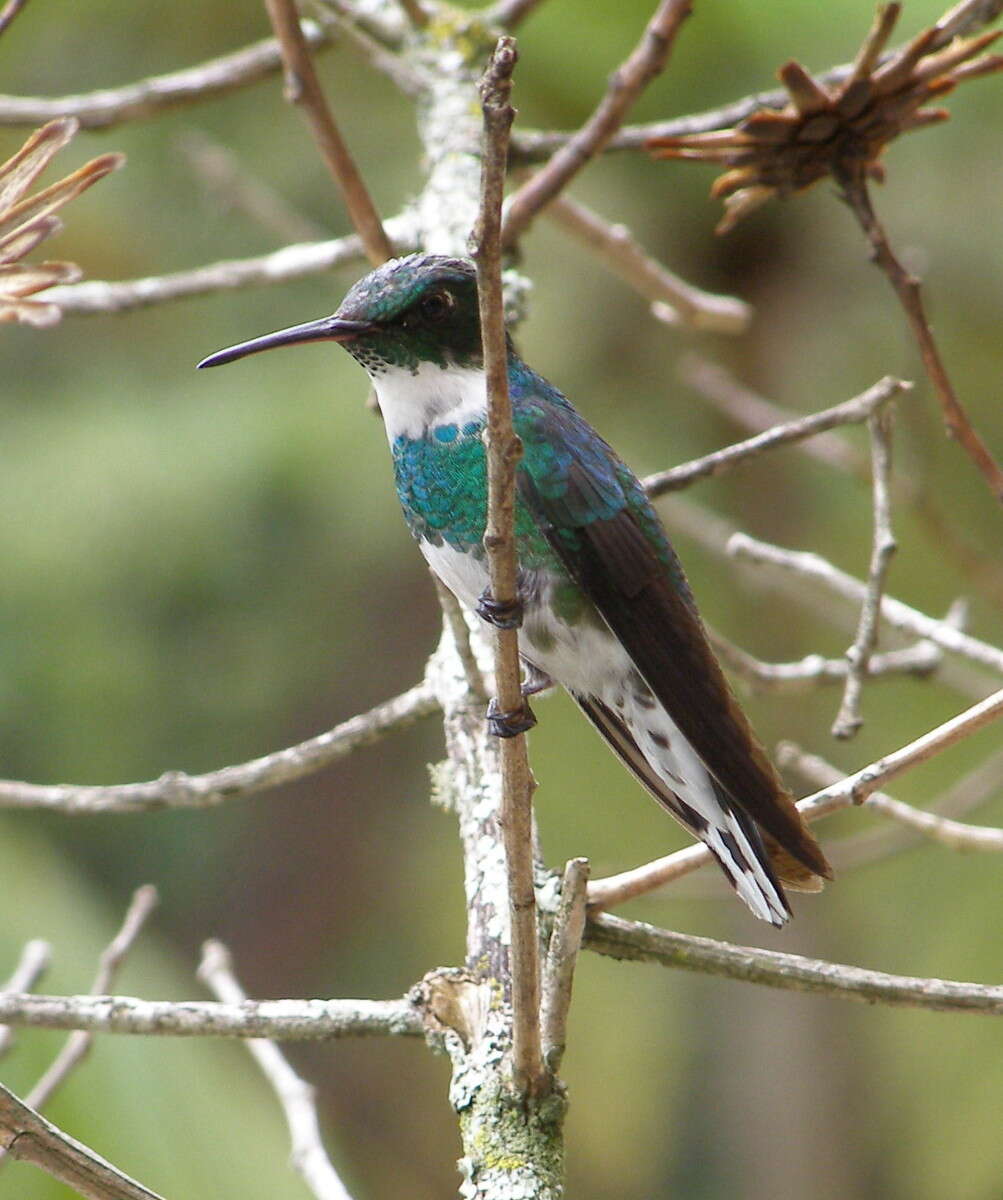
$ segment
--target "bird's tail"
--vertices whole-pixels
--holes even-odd
[[[702,802],[699,809],[682,794],[689,790],[679,778],[677,788],[667,781],[642,751],[625,720],[598,697],[575,695],[575,700],[610,746],[639,781],[680,823],[705,844],[714,856],[735,892],[755,916],[779,928],[785,924],[791,914],[769,851],[752,819],[740,810],[709,775],[713,803]],[[793,867],[806,872],[792,858],[788,872],[779,863],[781,877],[795,874]],[[798,888],[798,879],[791,879],[792,886]],[[776,851],[782,855],[786,853],[777,845]],[[810,890],[802,882],[799,890]]]

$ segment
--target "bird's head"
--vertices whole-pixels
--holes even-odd
[[[389,261],[355,283],[334,315],[271,333],[217,352],[197,364],[201,367],[221,365],[245,356],[281,346],[310,341],[333,341],[342,344],[375,379],[388,373],[416,374],[426,364],[446,371],[480,369],[482,364],[476,273],[473,264],[461,258],[416,254]]]

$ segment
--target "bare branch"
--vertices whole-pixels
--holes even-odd
[[[972,425],[954,390],[927,319],[919,281],[906,270],[892,251],[885,232],[873,209],[865,176],[859,171],[840,171],[836,173],[843,197],[856,217],[870,245],[872,259],[886,275],[902,306],[919,349],[924,366],[941,406],[948,434],[956,439],[978,468],[997,500],[1003,503],[1003,472]]]
[[[183,131],[176,139],[177,146],[192,171],[222,209],[240,211],[261,227],[289,243],[301,243],[324,239],[326,231],[317,223],[295,210],[276,189],[250,172],[228,147],[195,128]]]
[[[601,152],[620,126],[626,113],[649,82],[663,70],[680,26],[691,10],[691,0],[661,0],[634,51],[613,75],[606,93],[591,117],[553,157],[512,196],[507,207],[502,233],[502,243],[509,247],[525,232],[539,211],[549,203],[593,157]]]
[[[20,961],[11,976],[0,988],[0,992],[26,992],[31,990],[48,969],[51,959],[51,946],[41,939],[34,939],[25,944]],[[8,1052],[13,1042],[13,1031],[7,1026],[0,1026],[0,1058]]]
[[[974,825],[949,818],[932,811],[924,810],[894,799],[883,792],[875,792],[864,799],[863,806],[884,816],[928,838],[957,851],[1003,851],[1003,829]],[[806,753],[792,742],[782,742],[777,750],[777,761],[781,766],[792,767],[806,777],[826,786],[838,783],[843,777],[843,773],[819,756]]]
[[[863,603],[867,588],[860,581],[840,570],[819,555],[810,552],[790,551],[736,532],[728,540],[728,553],[734,558],[796,574],[822,584],[829,590],[857,604]],[[891,625],[912,635],[930,640],[945,649],[979,663],[999,673],[1003,673],[1003,651],[962,632],[951,623],[930,618],[892,597],[883,596],[880,615]]]
[[[226,1004],[209,1001],[149,1001],[127,996],[50,996],[27,993],[0,994],[0,1021],[16,1026],[56,1029],[77,1029],[103,1033],[191,1037],[269,1038],[276,1040],[316,1040],[379,1035],[420,1036],[424,1033],[420,1015],[407,999],[388,1001],[337,999],[246,1001],[240,1004]]]
[[[1003,1016],[1003,987],[958,981],[893,975],[861,968],[667,931],[650,925],[603,914],[588,921],[583,944],[596,952],[625,960],[648,962],[784,989],[894,1006]]]
[[[0,11],[0,36],[7,30],[14,20],[26,5],[27,0],[7,0],[7,2]]]
[[[551,1072],[557,1073],[565,1050],[567,1019],[572,996],[573,978],[585,922],[589,861],[584,858],[574,858],[566,864],[562,882],[560,899],[554,921],[543,973],[541,1020],[544,1059]]]
[[[148,782],[114,785],[42,785],[0,780],[0,808],[48,809],[75,815],[102,812],[137,812],[176,808],[206,807],[239,798],[309,775],[354,751],[439,710],[439,703],[429,687],[423,682],[404,693],[313,738],[253,760],[200,775],[174,771]]]
[[[688,486],[696,480],[715,475],[746,459],[773,448],[797,442],[842,425],[867,421],[894,397],[912,388],[910,383],[886,376],[862,394],[831,408],[771,428],[755,436],[698,459],[646,477],[642,482],[648,495],[653,498]]]
[[[148,78],[117,88],[57,97],[24,97],[0,95],[0,126],[39,125],[56,117],[75,116],[84,128],[106,128],[131,120],[152,118],[165,110],[215,98],[276,73],[283,63],[276,39],[265,39],[237,51],[176,72]],[[329,35],[315,21],[303,20],[302,25],[303,36],[311,47],[320,48],[329,44]]]
[[[388,48],[388,40],[376,37],[363,25],[364,14],[331,7],[329,19],[332,25],[362,52],[370,66],[385,75],[407,97],[417,99],[427,94],[432,79],[422,70],[420,65],[407,60],[395,50]],[[391,44],[398,45],[398,39],[391,39]]]
[[[898,750],[890,753],[798,802],[799,811],[810,822],[839,810],[861,803],[884,783],[932,757],[973,733],[1003,714],[1003,689]],[[650,892],[703,866],[712,860],[710,853],[703,845],[694,845],[641,866],[591,883],[587,892],[590,910],[609,908]]]
[[[361,238],[370,262],[375,266],[392,257],[394,252],[365,184],[327,104],[302,31],[294,0],[265,0],[265,5],[281,49],[286,79],[286,96],[289,101],[302,107],[320,153],[342,195],[352,223]]]
[[[125,1175],[111,1164],[43,1118],[0,1084],[0,1145],[14,1158],[35,1165],[90,1200],[163,1200],[160,1196]]]
[[[891,527],[891,503],[890,498],[892,418],[893,410],[887,409],[870,415],[868,423],[870,433],[873,467],[873,543],[865,599],[862,605],[856,636],[846,655],[848,668],[843,699],[832,730],[833,736],[844,739],[853,736],[862,724],[860,704],[864,679],[869,675],[872,656],[878,640],[881,599],[885,591],[887,576],[897,545]]]
[[[763,689],[797,692],[816,686],[844,682],[849,670],[847,658],[827,658],[819,654],[810,654],[799,660],[788,662],[763,662],[711,629],[707,629],[711,642],[722,663],[754,692]],[[870,657],[867,678],[871,680],[892,678],[903,674],[926,677],[936,672],[943,659],[942,651],[930,641],[922,640],[911,646]]]
[[[434,573],[432,577],[443,613],[444,619],[449,629],[466,677],[466,681],[472,698],[483,703],[488,701],[488,691],[471,642],[470,629],[465,619],[462,607],[457,599]]]
[[[327,1155],[321,1138],[314,1088],[298,1076],[275,1043],[264,1039],[249,1039],[246,1044],[283,1108],[292,1143],[291,1162],[317,1200],[352,1200]],[[207,941],[203,946],[198,976],[221,1002],[232,1005],[243,1004],[248,998],[234,975],[229,950],[219,941]]]
[[[125,281],[90,281],[52,289],[46,294],[67,314],[86,315],[116,313],[207,293],[278,283],[321,272],[362,259],[364,255],[361,239],[355,234],[340,239],[288,246],[266,255],[243,259],[225,260],[189,270]],[[399,252],[407,252],[417,247],[415,224],[411,215],[388,219],[387,227]]]
[[[412,25],[417,29],[422,28],[427,25],[429,18],[428,14],[423,7],[420,0],[398,0],[402,9],[403,9]]]
[[[514,38],[501,37],[479,86],[484,124],[480,211],[472,239],[476,264],[488,408],[484,439],[486,444],[488,507],[484,541],[490,575],[491,609],[499,614],[494,641],[495,658],[496,730],[501,736],[502,791],[500,821],[505,847],[511,932],[510,964],[512,995],[512,1069],[514,1086],[519,1093],[534,1095],[545,1090],[547,1077],[542,1058],[540,1038],[538,940],[532,852],[532,795],[535,785],[529,765],[524,732],[531,722],[522,692],[517,628],[521,618],[514,525],[516,469],[523,450],[514,431],[508,387],[508,359],[501,274],[501,206],[504,190],[508,136],[515,113],[510,103],[512,76],[518,58]]]
[[[98,970],[90,991],[90,995],[103,995],[109,992],[118,970],[158,902],[157,890],[151,885],[146,885],[137,889],[133,896],[120,930],[101,955]],[[32,1109],[41,1110],[58,1088],[89,1053],[93,1040],[92,1032],[76,1030],[72,1033],[48,1069],[26,1098],[26,1102]]]
[[[736,298],[711,294],[694,287],[646,254],[624,225],[608,223],[591,209],[564,193],[555,197],[544,211],[560,226],[590,249],[611,272],[652,303],[652,314],[669,324],[682,324],[692,328],[733,334],[745,331],[751,317],[751,306]]]
[[[541,4],[542,0],[499,0],[485,15],[486,22],[492,25],[497,25],[504,29],[513,29],[524,20]]]

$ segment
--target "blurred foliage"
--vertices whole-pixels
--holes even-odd
[[[4,330],[0,499],[0,756],[6,777],[114,782],[234,762],[314,733],[412,684],[437,636],[435,595],[397,512],[382,430],[363,406],[367,383],[348,357],[317,346],[196,377],[192,364],[216,347],[330,311],[362,267],[322,278],[102,318],[69,317],[54,331]],[[993,1022],[852,1006],[587,958],[582,961],[568,1045],[570,1193],[583,1200],[802,1196],[974,1200],[1003,1194],[1003,1074]],[[258,995],[398,995],[428,968],[462,958],[464,905],[452,822],[428,806],[425,764],[442,753],[433,721],[293,787],[211,811],[83,820],[6,813],[0,821],[0,975],[29,936],[51,937],[57,960],[46,989],[82,990],[136,883],[155,881],[164,906],[119,986],[150,997],[196,995],[197,943],[212,934],[230,943],[247,990]],[[586,171],[574,191],[695,282],[749,299],[758,315],[744,338],[689,337],[648,320],[644,305],[541,219],[523,247],[535,291],[520,347],[644,473],[733,440],[739,432],[676,380],[675,361],[694,344],[782,403],[807,412],[849,397],[889,371],[918,379],[918,361],[885,281],[869,264],[858,232],[827,186],[758,214],[727,240],[714,239],[709,171],[612,154]],[[68,156],[126,150],[129,167],[77,204],[56,251],[100,278],[130,278],[270,250],[276,237],[204,191],[177,145],[194,128],[224,144],[300,213],[338,235],[347,219],[276,78],[213,103],[77,139]],[[305,1195],[286,1165],[285,1132],[273,1101],[237,1046],[105,1038],[51,1110],[54,1119],[169,1197]],[[921,273],[948,364],[984,438],[1000,452],[1001,82],[986,79],[951,96],[952,121],[892,148],[877,203],[894,243]],[[843,876],[780,936],[752,922],[709,877],[634,910],[663,924],[906,973],[998,980],[998,861],[923,847]],[[372,1042],[296,1049],[295,1061],[318,1085],[336,1159],[360,1200],[453,1195],[458,1141],[446,1097],[447,1068],[418,1045]],[[262,6],[245,0],[174,7],[55,0],[30,6],[1,41],[4,91],[24,94],[84,92],[179,68],[266,35]],[[817,70],[850,57],[873,16],[870,0],[792,6],[732,2],[697,6],[666,73],[640,101],[637,120],[700,110],[770,86],[776,65],[793,56]],[[552,863],[583,852],[603,874],[683,843],[683,836],[627,778],[564,697],[543,702],[532,748],[544,845]],[[818,550],[860,575],[869,557],[869,489],[787,450],[695,489],[692,496],[766,539]],[[583,11],[549,0],[521,30],[517,94],[523,126],[569,127],[584,118],[648,15],[642,0],[602,0]],[[751,698],[748,706],[766,742],[792,736],[849,769],[907,741],[967,703],[941,684],[898,680],[865,691],[866,728],[850,745],[831,742],[837,692]],[[680,538],[680,546],[708,621],[763,658],[842,652],[850,636],[840,610],[785,600]],[[330,97],[382,211],[395,212],[420,186],[419,149],[408,105],[345,44],[319,60]],[[998,563],[1000,515],[973,468],[944,437],[927,385],[900,406],[896,460],[979,555]],[[899,509],[892,591],[931,614],[969,594],[973,633],[1003,642],[998,601],[961,572],[913,513]],[[901,781],[895,794],[925,804],[999,742],[990,730]],[[56,1034],[22,1034],[3,1078],[25,1091],[59,1042]],[[14,1165],[0,1173],[0,1195],[35,1200],[67,1194],[35,1171]],[[940,15],[940,3],[912,0],[900,25],[905,37]],[[827,828],[830,838],[868,824],[856,813]],[[23,140],[23,131],[0,130],[0,159]],[[978,819],[1003,821],[1001,796]]]

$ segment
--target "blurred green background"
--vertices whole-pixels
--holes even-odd
[[[117,782],[234,763],[316,733],[416,682],[438,632],[436,597],[396,508],[383,432],[364,406],[366,379],[346,355],[315,346],[196,376],[193,363],[219,346],[331,311],[362,265],[324,277],[98,318],[70,316],[52,332],[4,328],[0,500],[0,774],[37,781]],[[583,956],[566,1058],[569,1194],[584,1200],[846,1197],[972,1200],[1003,1196],[1003,1068],[997,1025],[976,1018],[859,1007]],[[135,885],[156,882],[163,905],[116,985],[124,993],[177,998],[204,994],[193,973],[203,938],[224,938],[251,995],[397,996],[429,968],[462,960],[464,905],[454,823],[428,804],[427,765],[443,753],[434,719],[300,784],[210,811],[82,819],[0,814],[0,977],[30,936],[52,939],[56,959],[44,991],[83,991]],[[678,362],[691,349],[727,362],[748,384],[803,412],[840,402],[888,372],[919,379],[918,361],[885,281],[868,263],[860,234],[828,185],[757,214],[726,239],[715,239],[710,169],[616,154],[590,167],[573,190],[691,280],[753,302],[756,322],[741,339],[682,334],[650,321],[644,305],[544,219],[525,241],[524,267],[536,283],[520,347],[643,473],[685,460],[742,434],[678,380]],[[207,189],[180,148],[193,130],[224,144],[324,237],[347,231],[345,214],[276,78],[212,103],[80,138],[58,160],[59,173],[106,149],[127,151],[129,166],[68,208],[67,230],[48,253],[81,263],[91,278],[131,278],[272,250],[282,240]],[[168,1197],[302,1197],[275,1102],[238,1045],[105,1037],[49,1110],[54,1120]],[[897,248],[926,279],[932,319],[960,394],[998,458],[1003,454],[1000,366],[1003,80],[988,78],[951,96],[952,121],[893,146],[877,201]],[[754,922],[710,876],[627,910],[672,927],[905,973],[998,981],[1000,862],[923,845],[845,873],[822,897],[795,901],[797,920],[781,935]],[[454,1194],[459,1140],[446,1097],[448,1066],[415,1042],[373,1041],[293,1048],[296,1065],[316,1083],[335,1161],[358,1200],[430,1200]],[[179,68],[266,36],[262,6],[249,0],[171,6],[55,0],[30,6],[0,42],[3,91],[28,95],[87,91]],[[792,56],[817,70],[851,58],[873,15],[866,0],[815,5],[698,4],[666,72],[637,105],[637,120],[697,111],[770,86],[776,66]],[[543,702],[532,746],[544,847],[551,863],[586,853],[597,876],[662,853],[686,840],[627,777],[562,696]],[[788,449],[690,493],[756,536],[819,551],[861,576],[871,547],[869,487]],[[571,128],[583,119],[644,24],[650,3],[548,1],[521,30],[517,96],[522,126]],[[838,691],[749,697],[748,708],[766,742],[790,736],[849,770],[904,743],[971,702],[942,682],[898,681],[867,688],[864,731],[848,745],[830,738]],[[678,543],[708,621],[764,659],[843,652],[849,637],[845,609],[785,598],[679,536]],[[383,213],[396,212],[422,185],[410,106],[345,43],[320,59],[328,94]],[[1000,512],[968,461],[947,439],[923,382],[898,413],[897,470],[920,489],[975,556],[999,566]],[[933,615],[967,595],[972,633],[1003,642],[998,594],[954,561],[910,508],[898,506],[892,592]],[[896,783],[895,795],[924,805],[1000,744],[991,729]],[[60,1043],[59,1035],[22,1033],[2,1078],[23,1094]],[[10,1163],[0,1174],[0,1196],[44,1200],[69,1194],[34,1169]],[[905,37],[941,14],[934,0],[912,0],[901,23]],[[825,828],[829,843],[873,825],[858,812]],[[0,130],[0,159],[20,145],[25,131]],[[975,819],[1003,822],[1003,792]],[[840,435],[866,452],[864,432]]]

